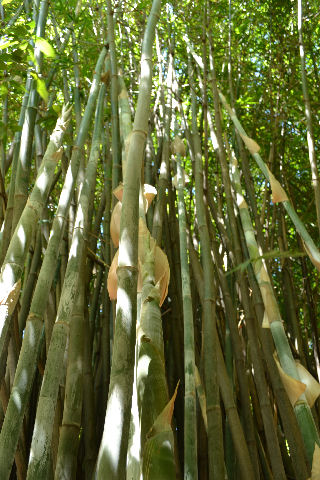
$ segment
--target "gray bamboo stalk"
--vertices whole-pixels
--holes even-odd
[[[20,287],[18,287],[18,283],[21,278],[29,247],[35,233],[40,216],[44,207],[51,184],[54,177],[55,168],[60,155],[57,151],[61,145],[65,129],[70,117],[71,110],[64,109],[61,118],[58,119],[56,127],[52,135],[36,180],[35,185],[12,238],[9,245],[0,274],[0,289],[3,299],[10,293],[16,284],[17,286],[17,293],[14,298],[8,298],[6,302],[1,305],[0,352],[0,363],[5,361],[5,354],[4,347],[10,326],[10,314],[14,309],[19,296]]]
[[[23,340],[11,395],[9,401],[7,412],[0,435],[0,449],[4,454],[4,459],[0,464],[0,477],[5,480],[9,477],[14,454],[28,401],[30,396],[32,384],[35,373],[43,328],[44,316],[49,295],[56,269],[56,263],[65,227],[66,217],[75,183],[79,165],[79,156],[87,135],[95,102],[98,92],[100,75],[106,51],[103,47],[95,69],[95,74],[85,112],[72,155],[71,163],[68,169],[52,228],[45,256],[41,268],[32,301]],[[19,405],[15,402],[18,397]]]
[[[184,328],[184,363],[185,375],[184,418],[184,480],[196,480],[198,476],[197,446],[196,398],[195,391],[195,361],[194,338],[193,315],[187,247],[185,206],[184,197],[184,174],[182,164],[182,157],[179,152],[177,155],[177,178],[179,226],[181,273]]]
[[[76,216],[74,231],[70,248],[69,257],[55,324],[53,329],[43,380],[39,397],[31,447],[27,476],[27,480],[35,480],[41,478],[47,478],[50,466],[49,462],[53,428],[54,414],[62,372],[62,368],[57,368],[65,352],[67,341],[69,336],[70,320],[77,293],[78,280],[86,236],[88,232],[88,212],[91,199],[91,194],[96,176],[97,161],[99,155],[105,87],[104,83],[100,89],[99,97],[96,110],[94,130],[90,155],[83,184],[80,191],[79,203]],[[104,60],[105,48],[98,58]],[[96,70],[97,81],[101,73]]]
[[[239,384],[242,414],[241,416],[248,446],[256,476],[258,476],[259,468],[258,463],[257,448],[254,433],[254,425],[250,405],[249,386],[246,371],[246,367],[237,325],[237,314],[235,305],[232,299],[229,286],[226,278],[224,272],[221,258],[218,249],[218,245],[214,239],[211,244],[220,283],[225,306],[232,343],[232,348]]]
[[[281,365],[286,373],[296,379],[300,380],[288,341],[283,326],[279,309],[266,268],[262,260],[256,260],[259,256],[259,249],[255,237],[247,205],[243,196],[240,180],[240,174],[237,165],[237,161],[234,156],[232,163],[232,175],[237,195],[237,201],[249,253],[252,260],[255,260],[254,266],[254,270],[261,292],[264,304],[266,316],[269,323]],[[312,465],[313,454],[315,442],[320,444],[319,435],[310,409],[307,403],[305,395],[303,393],[294,407],[294,408],[304,441],[309,461]]]
[[[250,479],[254,480],[256,477],[253,468],[246,441],[238,413],[234,400],[234,396],[230,380],[227,371],[219,340],[217,341],[218,373],[219,385],[229,424],[234,446],[239,464],[239,468],[243,479]]]
[[[305,66],[305,51],[302,28],[302,0],[298,0],[298,28],[299,46],[301,66],[302,87],[307,127],[307,139],[312,179],[312,185],[314,190],[317,221],[318,229],[320,234],[320,188],[319,173],[317,165],[317,161],[315,147],[314,131],[313,126],[311,108],[308,85]]]
[[[84,328],[84,306],[86,277],[85,264],[85,256],[84,254],[81,263],[78,284],[78,289],[77,298],[73,310],[70,326],[70,342],[68,350],[68,363],[66,379],[64,404],[62,424],[60,428],[59,443],[55,473],[55,479],[60,480],[65,479],[67,480],[76,479],[77,456],[80,437],[80,432],[82,413],[82,394],[83,384],[82,380],[83,364]]]
[[[141,66],[141,75],[137,107],[128,151],[126,175],[124,181],[124,188],[121,217],[119,255],[119,260],[117,272],[118,278],[118,298],[109,394],[103,435],[99,451],[96,474],[96,478],[101,479],[106,477],[110,479],[125,478],[126,460],[129,430],[133,377],[137,298],[138,236],[139,194],[142,162],[147,134],[152,80],[152,52],[156,25],[160,12],[161,0],[154,0],[147,24],[142,47]],[[109,442],[110,434],[113,440]]]
[[[192,79],[191,60],[189,54],[189,78],[192,94],[192,128],[195,187],[196,213],[197,220],[203,257],[204,287],[203,325],[205,386],[207,402],[208,436],[209,476],[210,480],[224,478],[224,463],[222,429],[222,421],[219,398],[219,390],[217,374],[217,362],[216,341],[217,343],[215,324],[216,320],[215,307],[215,294],[212,280],[214,276],[211,254],[210,242],[205,209],[203,201],[203,175],[201,145],[197,125],[197,119],[195,90]]]

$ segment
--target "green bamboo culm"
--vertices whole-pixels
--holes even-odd
[[[137,296],[138,254],[139,195],[141,179],[141,170],[148,127],[152,80],[152,56],[156,22],[159,17],[161,4],[161,0],[154,0],[147,23],[142,46],[140,85],[136,112],[128,150],[126,174],[125,175],[120,230],[119,259],[117,272],[118,280],[117,307],[109,392],[104,429],[98,456],[96,470],[96,478],[100,480],[106,478],[111,479],[125,478],[127,449],[129,432],[133,380],[134,357],[136,333]],[[112,442],[108,441],[112,436]]]
[[[79,168],[81,150],[85,142],[99,89],[100,75],[106,53],[105,46],[99,56],[95,70],[95,74],[90,93],[76,141],[60,198],[54,221],[52,226],[49,240],[35,289],[27,321],[13,386],[0,436],[0,448],[4,454],[3,459],[0,463],[0,477],[4,479],[9,478],[15,451],[22,425],[23,420],[30,396],[34,377],[37,365],[37,361],[44,325],[44,317],[48,299],[56,268],[56,263],[65,228],[67,212],[70,206],[71,198]],[[20,399],[17,405],[16,398]],[[23,218],[23,212],[20,222]]]
[[[11,239],[2,267],[0,277],[0,289],[2,300],[0,307],[0,372],[5,371],[6,361],[6,352],[7,338],[9,333],[11,314],[15,307],[19,297],[20,289],[20,282],[23,271],[24,265],[30,245],[38,227],[38,222],[46,201],[53,180],[56,167],[58,161],[62,155],[62,150],[59,151],[67,125],[70,119],[71,109],[64,108],[61,116],[58,120],[56,127],[51,136],[50,141],[37,176],[36,182],[21,216],[19,222]]]
[[[233,155],[231,173],[235,190],[237,195],[237,202],[240,213],[241,220],[250,257],[254,262],[254,271],[260,289],[264,304],[266,321],[269,324],[274,341],[277,353],[282,367],[285,372],[296,380],[300,380],[296,366],[283,325],[280,312],[268,274],[259,250],[249,212],[247,204],[243,196],[237,160]],[[304,393],[303,393],[294,406],[294,409],[304,442],[309,462],[312,464],[313,455],[315,443],[320,444],[319,434],[316,427],[312,414]]]
[[[88,214],[92,191],[95,181],[97,164],[100,148],[100,139],[102,127],[102,119],[104,100],[104,84],[100,89],[99,100],[96,111],[94,129],[90,155],[83,183],[80,190],[79,205],[77,211],[67,266],[56,319],[53,329],[47,357],[45,372],[40,392],[31,447],[31,452],[27,476],[28,480],[46,478],[50,467],[49,463],[51,446],[54,415],[62,372],[62,368],[57,367],[64,355],[69,334],[70,326],[70,320],[75,302],[82,257],[88,228]],[[38,441],[38,430],[42,431],[41,442]],[[103,63],[105,52],[104,50],[100,57]],[[96,73],[99,79],[102,65]]]
[[[178,203],[180,252],[182,293],[184,326],[184,359],[185,381],[184,414],[184,480],[195,480],[198,478],[197,457],[197,432],[196,409],[195,378],[194,327],[190,280],[186,233],[186,218],[184,196],[185,176],[182,163],[185,152],[185,148],[183,142],[177,136],[173,146],[177,157],[177,181]]]

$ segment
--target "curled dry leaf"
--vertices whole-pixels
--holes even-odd
[[[139,222],[139,228],[138,267],[139,272],[138,277],[138,292],[141,292],[142,288],[142,282],[141,265],[144,261],[146,254],[146,236],[150,236],[150,241],[149,245],[151,249],[155,247],[155,282],[159,283],[160,297],[159,305],[162,305],[167,295],[170,276],[170,270],[168,260],[166,254],[157,246],[155,241],[151,236],[149,231],[146,225],[140,217]],[[117,297],[117,274],[116,272],[118,264],[118,259],[119,251],[117,251],[110,267],[107,284],[108,292],[111,300],[115,300]]]
[[[120,223],[122,204],[119,200],[115,206],[112,213],[111,217],[110,226],[110,232],[113,243],[116,247],[119,245],[120,231]]]
[[[305,394],[306,396],[307,401],[310,407],[314,407],[313,406],[316,400],[320,394],[320,385],[317,380],[313,377],[309,371],[305,369],[302,364],[297,361],[296,360],[296,365],[301,382],[303,382],[306,386]]]
[[[296,403],[300,397],[302,393],[304,393],[306,389],[306,385],[300,381],[297,380],[292,377],[284,372],[284,371],[280,365],[279,361],[275,358],[275,361],[277,365],[280,375],[282,381],[290,401],[293,407],[294,407]]]
[[[279,182],[274,176],[271,172],[268,167],[266,167],[268,171],[269,179],[270,184],[272,192],[272,201],[273,203],[277,203],[287,201],[289,200],[285,191]]]
[[[117,276],[116,269],[117,271],[118,262],[119,250],[116,251],[109,270],[107,282],[107,287],[110,299],[111,300],[115,300],[117,297]]]
[[[157,193],[157,191],[155,187],[151,185],[147,184],[144,184],[144,196],[146,200],[145,212],[147,212],[149,207]]]
[[[240,134],[240,135],[244,142],[247,147],[252,155],[256,153],[260,150],[260,147],[254,140],[247,136],[241,133]]]
[[[123,184],[119,184],[119,185],[113,192],[113,193],[119,201],[115,206],[112,213],[111,217],[110,228],[111,237],[113,242],[116,247],[119,245],[120,233],[120,222],[122,205],[123,189],[124,188]],[[146,213],[153,199],[157,193],[156,188],[151,185],[145,184],[144,186],[145,208]]]
[[[182,156],[185,156],[186,154],[186,150],[184,142],[177,136],[173,141],[171,145],[172,149],[172,153],[176,155],[178,154]]]

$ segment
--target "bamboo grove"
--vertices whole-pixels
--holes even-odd
[[[320,479],[320,409],[319,286],[320,274],[319,91],[320,26],[318,5],[315,0],[275,1],[236,0],[168,2],[162,1],[4,0],[0,2],[0,439],[0,480],[35,480],[50,479],[189,480]]]

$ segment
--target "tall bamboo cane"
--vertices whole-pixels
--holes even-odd
[[[30,396],[32,384],[35,373],[43,328],[44,315],[52,283],[54,278],[57,260],[66,222],[66,214],[69,207],[79,166],[81,147],[82,149],[88,131],[93,110],[98,93],[100,74],[107,49],[103,48],[98,60],[95,71],[96,71],[86,109],[73,152],[71,162],[66,177],[65,183],[60,198],[55,219],[52,226],[50,237],[31,305],[23,340],[16,372],[14,383],[0,437],[0,449],[4,454],[3,459],[0,463],[0,477],[4,479],[8,478],[28,401]],[[20,399],[17,405],[16,398]]]
[[[64,133],[70,117],[71,110],[64,109],[62,116],[58,121],[56,128],[53,133],[36,180],[35,185],[15,231],[10,242],[1,271],[0,278],[0,289],[2,297],[2,303],[0,309],[1,322],[0,331],[0,371],[5,368],[5,350],[6,340],[10,326],[10,316],[14,309],[19,297],[20,289],[20,280],[22,275],[24,264],[30,244],[35,233],[40,216],[45,204],[54,174],[57,162],[61,156],[63,152],[57,152],[62,143]]]
[[[204,287],[203,324],[205,386],[207,401],[208,435],[209,475],[210,480],[224,478],[224,462],[222,428],[222,422],[217,372],[216,331],[215,324],[216,320],[213,279],[213,268],[211,254],[210,242],[205,209],[203,201],[203,172],[201,144],[197,124],[197,115],[195,91],[192,78],[191,60],[189,54],[189,78],[192,88],[192,126],[193,152],[195,184],[196,213],[203,257]]]
[[[75,301],[79,275],[85,240],[88,228],[88,215],[91,193],[95,182],[97,163],[100,147],[100,139],[102,127],[102,118],[104,98],[104,85],[100,89],[99,102],[96,110],[94,131],[89,161],[86,170],[86,175],[81,190],[68,262],[56,320],[53,330],[47,358],[45,371],[38,402],[37,411],[31,446],[31,451],[27,476],[28,480],[46,478],[50,467],[49,463],[54,416],[60,381],[62,374],[62,369],[57,367],[64,355],[69,334],[70,320]],[[105,49],[99,57],[104,60]]]
[[[149,110],[152,78],[152,50],[155,33],[155,26],[160,12],[161,0],[154,0],[147,24],[142,47],[141,66],[141,75],[137,108],[128,153],[126,175],[124,181],[124,186],[119,249],[117,310],[109,394],[104,430],[97,463],[96,478],[101,479],[106,477],[110,479],[125,478],[126,458],[128,441],[132,392],[136,320],[137,296],[138,238],[139,196],[142,162],[148,127]],[[112,436],[112,443],[108,440]]]
[[[185,152],[183,143],[180,141],[180,149],[175,152],[177,155],[177,178],[179,225],[180,257],[181,265],[181,276],[183,307],[184,329],[184,363],[185,373],[184,438],[184,476],[185,480],[196,480],[198,477],[197,454],[197,437],[196,414],[195,375],[194,327],[193,324],[193,316],[188,259],[186,232],[185,204],[184,199],[184,173],[182,165],[182,158]]]

